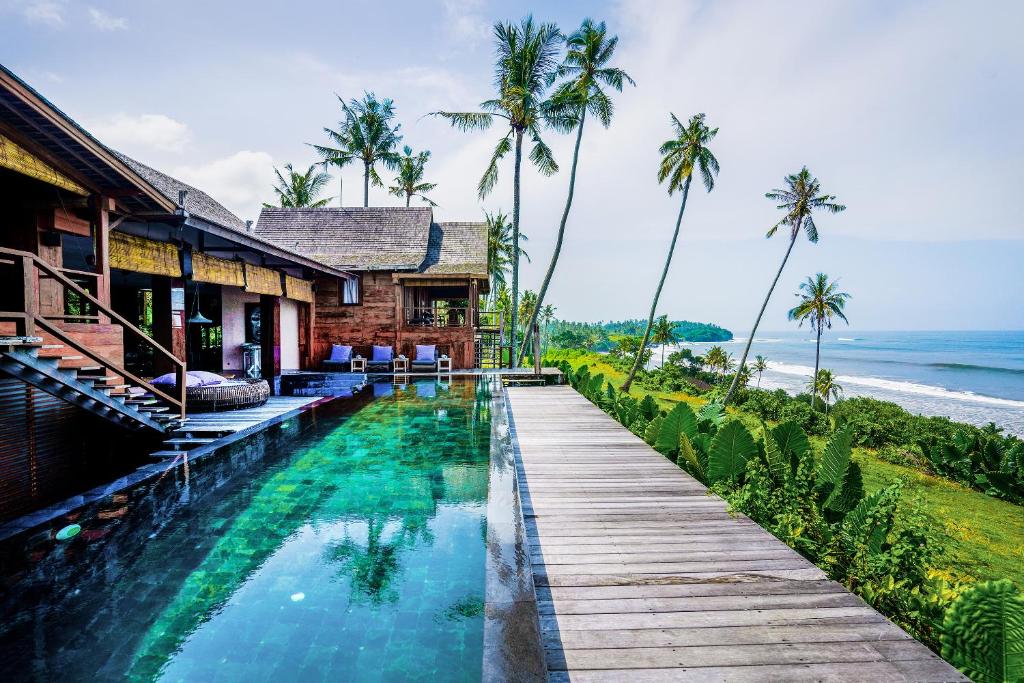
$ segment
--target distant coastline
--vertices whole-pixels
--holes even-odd
[[[680,341],[698,343],[730,342],[734,339],[733,332],[713,323],[688,321],[684,320],[672,320],[673,330]],[[598,323],[610,334],[641,336],[645,333],[646,320],[625,320],[623,321]]]

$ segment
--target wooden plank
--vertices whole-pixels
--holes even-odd
[[[725,503],[567,386],[507,389],[518,449],[516,465],[550,681],[802,680],[966,680],[959,673],[797,553],[744,516],[730,513]]]
[[[933,660],[804,664],[730,666],[582,671],[549,671],[548,683],[619,683],[627,680],[631,683],[675,683],[679,681],[717,683],[725,681],[733,683],[761,683],[765,681],[785,681],[791,683],[830,681],[855,681],[859,683],[870,681],[929,683],[942,683],[969,680],[951,671],[950,665],[937,658]]]
[[[814,664],[919,660],[921,658],[920,645],[914,641],[905,639],[875,642],[857,639],[842,642],[732,644],[727,646],[716,645],[663,648],[658,647],[578,650],[548,650],[547,662],[549,669],[560,670],[612,669],[626,670],[677,667],[710,667],[797,664]]]
[[[626,629],[563,631],[556,634],[546,634],[542,642],[547,650],[583,650],[633,648],[641,637],[645,647],[659,647],[668,648],[707,645],[727,646],[744,644],[803,643],[899,640],[905,640],[910,637],[899,628],[879,615],[870,620],[827,623],[777,625],[770,629],[758,625],[710,628],[648,629],[641,632]]]

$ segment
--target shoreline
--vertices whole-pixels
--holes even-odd
[[[946,417],[954,421],[980,426],[993,422],[1005,430],[1004,434],[1024,437],[1024,401],[963,390],[956,390],[929,383],[840,372],[835,379],[843,388],[843,398],[866,397],[895,403],[909,412],[927,416]],[[813,366],[781,361],[769,361],[769,369],[762,375],[760,388],[769,390],[782,389],[792,396],[806,391],[806,385],[813,373]],[[706,344],[695,341],[666,346],[666,354],[682,348],[688,348],[698,353],[694,346]],[[660,365],[660,347],[652,347],[654,351],[649,367],[654,368]],[[755,342],[773,342],[777,339],[770,335],[755,338]],[[756,376],[749,386],[756,386]]]

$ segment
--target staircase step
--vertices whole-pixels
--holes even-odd
[[[125,389],[130,387],[132,385],[122,384],[117,384],[113,385],[100,385],[93,388],[102,391],[114,391],[120,389]],[[125,395],[129,395],[128,392],[120,392]],[[110,394],[113,395],[119,395],[117,394]]]
[[[150,454],[151,457],[164,458],[173,458],[178,457],[184,454],[184,451],[168,450],[160,450]]]
[[[156,413],[167,412],[169,408],[165,406],[142,406],[137,408],[140,412],[151,413]]]
[[[104,369],[103,366],[97,365],[87,365],[85,366],[75,366],[73,369],[80,373],[86,373],[98,371]]]
[[[215,429],[198,431],[192,431],[186,427],[177,429],[171,432],[172,438],[188,440],[210,440],[233,434],[235,430],[227,430]],[[196,434],[202,434],[202,436],[192,436]]]
[[[124,404],[135,405],[152,405],[158,403],[157,399],[140,397],[141,398],[129,398],[124,400]]]
[[[166,445],[176,446],[187,445],[200,445],[212,443],[217,439],[207,438],[172,438],[162,441]]]

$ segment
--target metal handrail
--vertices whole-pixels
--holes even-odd
[[[144,388],[160,396],[179,409],[181,418],[185,416],[186,389],[185,383],[186,364],[122,316],[118,314],[60,272],[60,268],[50,265],[33,253],[4,248],[0,248],[0,254],[18,257],[22,260],[25,308],[24,317],[25,335],[32,335],[34,325],[38,324],[55,336],[116,373],[130,379]],[[91,303],[97,310],[135,335],[138,339],[161,354],[172,363],[180,396],[175,398],[123,369],[108,359],[92,352],[79,342],[71,340],[61,330],[59,334],[52,332],[59,329],[39,314],[37,302],[34,295],[34,285],[29,276],[30,267],[35,267]],[[53,316],[53,318],[60,319],[66,316]],[[72,316],[78,318],[85,316]]]

